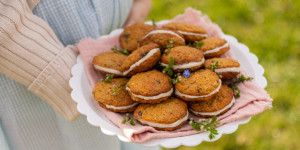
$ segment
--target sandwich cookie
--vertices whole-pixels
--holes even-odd
[[[232,79],[237,76],[240,72],[240,65],[238,61],[230,58],[213,58],[211,59],[207,59],[205,62],[205,68],[210,69],[212,68],[209,66],[213,65],[212,66],[216,64],[216,62],[218,62],[218,66],[214,69],[217,74],[220,75],[222,80],[228,80]]]
[[[133,112],[138,105],[138,102],[133,101],[128,93],[125,89],[126,84],[129,80],[125,78],[114,78],[108,83],[106,83],[102,81],[98,82],[95,86],[92,93],[95,100],[98,101],[99,106],[111,111],[116,112],[126,113],[127,112]]]
[[[218,93],[221,86],[221,80],[219,79],[217,74],[212,71],[208,69],[201,69],[199,70],[191,73],[191,75],[187,78],[181,77],[181,81],[175,85],[175,96],[176,96],[186,101],[197,102],[195,101],[208,100],[210,99]]]
[[[211,99],[206,101],[202,101],[194,103],[189,103],[189,111],[193,114],[197,116],[204,117],[211,117],[220,115],[225,113],[226,112],[234,105],[235,101],[234,95],[232,89],[230,88],[226,85],[222,85],[219,93]]]
[[[198,69],[204,65],[204,61],[205,61],[203,52],[202,51],[192,47],[184,46],[178,46],[171,49],[170,50],[167,54],[162,55],[162,57],[160,63],[163,66],[168,66],[168,65],[170,61],[170,57],[173,57],[174,61],[174,66],[173,64],[172,69],[173,71],[182,73],[185,69],[189,69],[190,71],[194,71]]]
[[[158,103],[165,100],[170,97],[173,93],[173,87],[171,83],[169,81],[170,77],[167,75],[159,71],[155,70],[151,70],[151,71],[139,73],[135,75],[133,75],[127,84],[126,90],[128,91],[132,99],[135,101],[143,103]]]
[[[127,57],[126,55],[120,53],[110,52],[103,52],[93,58],[92,63],[95,70],[101,73],[106,75],[107,74],[112,74],[118,77],[123,76],[123,74],[121,70],[121,65],[122,65],[124,61]]]
[[[225,53],[225,52],[229,51],[230,47],[226,40],[216,37],[212,37],[202,40],[203,44],[204,43],[200,48],[204,53],[205,57],[218,57]]]
[[[154,43],[150,43],[148,44],[143,46],[139,48],[132,53],[126,58],[121,67],[122,72],[123,70],[123,75],[128,77],[140,72],[146,71],[152,68],[159,60],[161,56],[161,52],[159,47],[160,46]]]
[[[156,27],[142,23],[138,23],[131,25],[123,29],[125,30],[121,33],[120,38],[121,45],[122,47],[130,52],[131,52],[137,49],[138,47],[139,40],[141,40],[147,33],[156,28]]]
[[[172,29],[170,30],[175,30],[183,35],[186,41],[190,42],[199,41],[204,39],[207,38],[207,32],[202,28],[198,26],[191,25],[189,24],[181,23],[171,22],[173,23],[169,23],[163,26],[163,28]]]
[[[183,36],[179,33],[175,31],[166,29],[156,29],[154,30],[153,30],[144,36],[141,40],[139,44],[141,46],[145,45],[149,43],[155,43],[159,45],[161,49],[162,48],[167,48],[168,44],[173,44],[171,45],[176,46],[185,45],[185,41]]]
[[[134,112],[134,116],[138,122],[142,123],[140,124],[151,126],[158,130],[168,131],[175,130],[179,128],[186,123],[189,114],[187,110],[187,104],[183,101],[179,99],[174,97],[170,97],[169,99],[160,103],[156,104],[140,104],[136,110]]]

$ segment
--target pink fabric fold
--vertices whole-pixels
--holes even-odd
[[[222,115],[217,118],[221,123],[220,125],[250,117],[260,113],[267,109],[270,109],[272,106],[272,100],[267,92],[263,88],[259,87],[256,83],[252,82],[245,82],[237,85],[241,92],[241,97],[237,99],[234,105],[229,111]],[[152,139],[178,137],[196,134],[201,132],[196,131],[187,123],[179,129],[172,131],[158,131],[151,127],[147,126],[143,126],[138,123],[134,126],[127,124],[122,124],[123,115],[118,113],[111,112],[101,108],[100,108],[103,112],[112,123],[121,129],[126,137],[130,138],[132,142],[141,143],[145,142]],[[120,48],[120,44],[119,39],[120,34],[116,35],[107,37],[101,37],[98,39],[85,39],[79,42],[77,46],[83,60],[86,73],[91,84],[93,86],[99,81],[105,77],[99,73],[95,72],[92,66],[91,62],[94,56],[102,52],[109,51],[115,45]],[[187,8],[184,14],[179,15],[169,22],[182,22],[191,24],[199,26],[207,30],[209,36],[219,36],[219,37],[223,35],[222,30],[216,24],[212,23],[208,17],[200,12],[195,10],[191,8]],[[223,57],[233,57],[230,51],[223,55]],[[191,115],[189,116],[197,119],[197,117]],[[246,73],[242,71],[242,75]]]

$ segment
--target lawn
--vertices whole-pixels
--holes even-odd
[[[217,142],[204,142],[197,146],[193,147],[188,147],[182,146],[175,149],[182,150],[211,149],[270,149],[274,150],[279,149],[300,149],[300,124],[300,34],[300,1],[294,0],[251,0],[246,1],[236,0],[211,0],[207,1],[191,0],[152,0],[152,10],[148,18],[149,21],[153,18],[157,21],[165,19],[170,19],[179,14],[183,13],[186,7],[191,7],[200,10],[211,18],[211,20],[220,26],[225,34],[229,34],[234,36],[242,43],[248,46],[251,52],[257,55],[259,59],[259,63],[264,67],[265,71],[264,75],[268,81],[268,85],[266,89],[270,94],[273,99],[273,108],[262,113],[252,118],[250,122],[244,125],[241,125],[235,133],[228,135],[223,135]]]

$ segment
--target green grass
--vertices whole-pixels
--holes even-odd
[[[234,36],[242,43],[246,44],[250,49],[250,51],[258,56],[259,62],[265,69],[265,76],[268,81],[268,85],[266,89],[274,100],[272,109],[264,112],[252,118],[250,122],[244,125],[241,125],[235,133],[228,135],[223,135],[217,142],[204,142],[197,146],[193,147],[188,147],[182,146],[175,149],[182,150],[211,149],[273,149],[300,149],[300,116],[300,10],[300,1],[294,0],[251,0],[246,1],[236,0],[211,0],[207,1],[203,0],[167,0],[163,1],[159,0],[153,0],[152,10],[148,18],[148,20],[154,17],[156,21],[166,19],[170,19],[179,14],[184,13],[185,8],[190,7],[200,10],[211,18],[211,20],[220,26],[225,34],[229,34]]]

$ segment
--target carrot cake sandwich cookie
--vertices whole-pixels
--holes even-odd
[[[108,74],[112,74],[115,76],[123,76],[123,74],[121,70],[121,65],[122,65],[124,61],[127,57],[126,55],[120,53],[110,52],[103,52],[94,57],[92,61],[93,66],[95,70],[101,73],[106,75]]]
[[[123,113],[132,112],[135,110],[139,103],[132,100],[125,88],[128,81],[128,79],[124,78],[114,78],[109,81],[101,81],[96,84],[94,88],[92,93],[95,100],[98,101],[99,106],[100,106],[108,110],[115,112],[119,112]]]
[[[151,70],[151,71],[139,73],[131,77],[129,81],[126,85],[126,89],[129,93],[131,97],[134,101],[137,101],[143,103],[158,103],[167,99],[173,94],[173,87],[171,83],[169,81],[170,77],[167,75],[159,71],[155,70]]]
[[[161,59],[160,64],[163,66],[168,66],[168,65],[170,61],[170,57],[173,57],[174,61],[172,68],[175,72],[179,72],[182,73],[185,69],[189,69],[190,71],[194,71],[198,69],[203,66],[205,61],[203,52],[202,51],[192,47],[184,46],[176,46],[178,47],[171,48],[169,52],[164,54]]]
[[[212,37],[202,40],[203,44],[200,48],[204,53],[205,57],[218,57],[225,53],[225,52],[229,51],[230,47],[226,40],[216,37]]]
[[[161,48],[167,48],[168,44],[173,44],[171,45],[176,46],[185,45],[185,40],[182,34],[179,33],[173,30],[163,29],[156,29],[151,31],[142,38],[139,44],[141,45],[139,46],[145,45],[149,43],[155,43],[161,46],[159,47]]]
[[[134,116],[141,124],[151,126],[158,130],[168,131],[175,130],[179,128],[186,123],[189,114],[187,108],[187,104],[183,101],[179,99],[174,97],[170,97],[169,99],[160,103],[156,104],[140,104],[134,112]]]
[[[197,116],[204,117],[211,117],[220,115],[225,113],[226,112],[234,105],[235,101],[234,95],[232,89],[230,88],[226,85],[222,85],[218,94],[209,100],[205,101],[202,101],[194,103],[189,103],[189,111],[193,114]]]
[[[151,69],[152,67],[156,65],[156,64],[159,60],[161,56],[161,52],[159,47],[160,46],[154,43],[150,43],[148,44],[143,46],[139,48],[133,52],[126,58],[121,67],[124,76],[131,76],[137,73]]]
[[[238,61],[230,58],[213,58],[211,59],[207,59],[205,62],[205,68],[209,69],[213,69],[218,75],[222,75],[219,77],[223,80],[228,80],[232,79],[237,76],[240,72],[240,65]]]
[[[182,74],[181,81],[178,83],[176,83],[175,88],[175,96],[176,96],[186,101],[192,101],[192,102],[204,100],[208,100],[210,99],[218,93],[221,86],[221,81],[216,73],[208,69],[201,69],[199,70],[191,73],[189,77],[185,78]]]
[[[141,40],[147,33],[156,28],[155,26],[150,25],[142,23],[138,23],[131,25],[123,29],[125,30],[121,33],[120,38],[121,46],[128,51],[131,52],[137,49],[138,47],[139,40]]]
[[[165,28],[169,29],[174,30],[180,33],[184,36],[185,40],[189,42],[199,41],[204,39],[207,38],[207,32],[202,28],[201,27],[188,24],[184,23],[180,23],[172,22],[173,23],[169,23],[163,26],[163,28]]]

